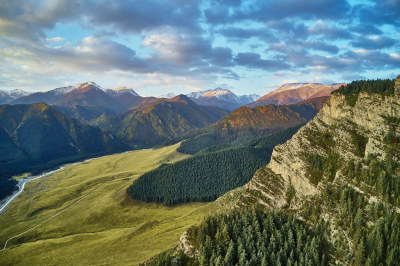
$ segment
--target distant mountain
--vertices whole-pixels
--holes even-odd
[[[106,135],[99,129],[95,127],[82,124],[76,120],[68,117],[50,107],[44,103],[24,105],[4,105],[0,106],[0,147],[1,151],[0,160],[0,179],[8,178],[12,175],[28,171],[42,170],[50,167],[49,162],[59,160],[96,153],[102,153],[117,149],[123,144],[118,144],[112,135]]]
[[[118,87],[120,88],[108,89],[106,90],[106,94],[107,93],[112,96],[119,96],[126,95],[139,96],[140,98],[140,95],[136,93],[133,89],[125,87]]]
[[[102,107],[116,111],[121,111],[125,108],[120,104],[111,96],[104,91],[101,87],[96,84],[91,82],[81,84],[74,89],[66,93],[59,95],[50,105],[71,106],[77,105],[84,106],[93,106]]]
[[[80,119],[82,121],[92,118],[96,112],[110,114],[110,110],[117,113],[125,111],[140,104],[145,98],[141,97],[133,90],[129,88],[123,87],[112,89],[104,89],[95,83],[93,82],[86,82],[71,86],[58,88],[45,92],[38,92],[18,99],[11,102],[11,104],[29,104],[43,102],[50,105],[57,106],[56,108],[67,115],[73,115],[72,117]],[[89,114],[84,114],[85,110],[89,111]],[[77,108],[74,106],[82,106]]]
[[[218,106],[219,107],[228,110],[233,110],[243,105],[254,101],[259,98],[259,95],[254,94],[238,96],[229,90],[228,89],[216,88],[217,89],[196,92],[192,92],[186,95],[192,99],[196,103],[200,105]]]
[[[183,133],[197,128],[201,128],[216,122],[223,116],[227,114],[227,111],[216,107],[209,106],[207,107],[198,105],[184,95],[180,95],[170,99],[158,99],[154,98],[124,113],[98,119],[94,124],[107,131],[112,132],[122,138],[126,139],[130,144],[140,146],[149,146],[162,143],[164,141],[179,136]]]
[[[0,104],[6,104],[11,102],[21,97],[29,95],[31,93],[18,89],[14,89],[16,90],[8,91],[4,91],[0,90]]]
[[[111,89],[107,89],[106,92],[108,94],[118,103],[123,107],[123,111],[125,111],[139,105],[140,104],[144,101],[145,101],[147,97],[142,97],[138,94],[132,89],[125,87],[119,87],[121,88]]]
[[[208,149],[213,146],[223,145],[237,145],[249,141],[266,134],[270,134],[275,132],[305,123],[314,117],[322,106],[327,97],[321,97],[312,99],[293,105],[274,105],[260,106],[252,108],[243,106],[228,114],[216,123],[203,129],[196,130],[185,135],[180,139],[175,140],[185,139],[178,150],[185,153],[194,154],[204,149]]]
[[[324,85],[317,83],[289,83],[283,85],[277,89],[263,96],[257,100],[253,102],[248,104],[247,106],[252,107],[271,104],[280,105],[294,104],[309,99],[325,96],[329,96],[331,92],[337,89],[345,83],[337,83],[329,85]]]
[[[165,98],[170,99],[176,97],[177,95],[173,93],[168,93],[166,94],[161,95],[158,97],[163,98]]]

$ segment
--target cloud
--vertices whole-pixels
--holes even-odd
[[[205,10],[204,14],[208,22],[214,24],[224,24],[248,20],[267,22],[273,20],[280,20],[288,18],[315,19],[335,19],[345,17],[350,11],[350,5],[344,0],[286,0],[276,1],[272,0],[260,1],[253,0],[247,2],[236,8],[231,8],[228,13],[226,6],[217,1],[212,3],[209,8]]]
[[[0,4],[0,32],[3,37],[14,39],[20,39],[30,41],[38,41],[46,38],[45,30],[53,28],[57,22],[62,22],[77,16],[79,7],[79,2],[76,0],[53,0],[31,1],[15,0],[13,1],[4,2]]]
[[[356,40],[350,43],[354,47],[359,47],[367,49],[379,49],[391,47],[398,43],[398,40],[393,39],[386,36],[378,36],[374,35],[376,36],[361,36]]]
[[[185,29],[190,31],[199,30],[198,21],[201,14],[197,1],[193,0],[184,1],[180,0],[173,0],[169,1],[161,0],[154,0],[140,1],[142,0],[120,1],[93,0],[84,2],[84,8],[91,11],[83,15],[93,25],[110,27],[117,31],[126,32],[141,32],[167,26],[179,29]]]
[[[313,25],[308,29],[308,33],[312,35],[320,35],[329,40],[351,39],[352,39],[353,35],[347,30],[330,24],[322,20],[317,20],[314,25]]]
[[[260,55],[256,53],[246,52],[248,53],[239,53],[234,59],[237,64],[241,66],[244,66],[252,68],[256,68],[273,71],[287,69],[291,68],[290,67],[290,65],[282,61],[278,60],[271,60],[261,59]]]
[[[147,1],[131,0],[112,1],[98,0],[15,0],[0,2],[0,78],[3,83],[21,82],[24,78],[30,82],[35,79],[48,80],[50,76],[65,81],[69,76],[82,75],[97,75],[101,77],[117,72],[138,78],[153,75],[148,84],[159,78],[166,80],[206,80],[212,83],[217,80],[222,83],[233,80],[246,79],[251,72],[253,76],[268,76],[277,71],[283,75],[297,73],[304,75],[308,73],[318,73],[311,77],[334,74],[343,78],[354,76],[345,73],[353,72],[361,77],[372,71],[399,71],[399,51],[400,1],[394,0],[355,2],[343,0],[283,0],[279,1],[233,0],[204,1],[186,0],[151,0]],[[66,25],[72,25],[83,32],[63,34],[60,30]]]

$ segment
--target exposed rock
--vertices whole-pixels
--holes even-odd
[[[189,240],[187,231],[185,231],[180,237],[180,242],[178,246],[178,249],[182,250],[187,256],[193,258],[197,258],[199,254],[195,247],[191,245]]]
[[[347,104],[345,96],[339,93],[333,93],[313,120],[299,130],[290,140],[283,144],[275,147],[269,164],[256,172],[252,180],[246,185],[240,189],[241,195],[236,198],[235,205],[240,205],[257,202],[272,208],[280,208],[288,205],[287,192],[290,187],[294,188],[296,198],[290,206],[292,208],[298,208],[297,202],[303,198],[320,193],[318,183],[312,181],[310,177],[310,167],[307,157],[311,154],[322,156],[327,156],[328,152],[336,154],[340,160],[360,159],[365,158],[370,154],[377,155],[379,159],[384,159],[385,151],[384,137],[393,125],[387,122],[388,118],[393,117],[400,118],[400,75],[396,81],[395,88],[396,92],[394,96],[384,96],[377,94],[360,93],[354,107]],[[360,144],[356,144],[355,135],[364,141]],[[328,141],[330,149],[325,148]],[[356,145],[362,145],[361,149]]]

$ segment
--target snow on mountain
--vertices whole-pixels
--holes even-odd
[[[16,89],[11,91],[6,91],[0,90],[0,104],[5,104],[9,103],[14,100],[15,100],[24,96],[30,95],[31,93],[24,91],[20,89]]]
[[[15,99],[25,96],[32,94],[29,92],[24,91],[20,89],[15,89],[11,91],[7,94],[14,99]]]
[[[161,98],[171,99],[177,96],[176,94],[172,93],[168,93],[166,94],[160,95],[160,99]]]
[[[74,86],[70,86],[66,87],[62,87],[51,90],[51,92],[55,93],[53,94],[55,95],[59,95],[67,93],[71,91],[77,87]]]
[[[217,89],[213,89],[202,91],[192,92],[188,94],[185,95],[192,98],[200,99],[198,98],[210,98],[214,97],[220,100],[234,103],[239,104],[245,104],[256,100],[261,96],[254,94],[246,95],[242,95],[238,96],[228,89],[216,88]]]
[[[107,93],[112,96],[118,96],[126,94],[129,94],[135,96],[140,96],[140,95],[136,93],[133,89],[125,87],[118,87],[120,88],[108,89],[106,90],[106,94]]]
[[[60,87],[49,91],[48,92],[52,93],[57,96],[60,95],[68,93],[76,89],[79,89],[84,88],[88,86],[91,86],[92,88],[99,89],[104,91],[101,86],[98,85],[94,82],[88,81],[90,82],[79,83],[73,86]]]

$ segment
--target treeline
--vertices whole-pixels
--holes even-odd
[[[353,81],[350,83],[340,87],[337,92],[342,94],[346,96],[346,101],[350,106],[354,106],[357,101],[359,92],[363,92],[379,94],[386,96],[393,95],[394,93],[394,79],[378,79],[376,80],[365,80]]]
[[[238,129],[221,130],[217,128],[210,127],[200,130],[198,130],[190,134],[187,139],[184,140],[180,146],[177,151],[187,154],[195,154],[205,149],[212,147],[220,147],[225,144],[234,145],[238,145],[254,140],[260,136],[270,134],[277,131],[273,129],[268,129],[260,130],[252,128]],[[198,135],[193,136],[197,131]]]
[[[319,225],[309,228],[293,216],[274,212],[266,213],[257,208],[235,210],[227,214],[219,214],[207,217],[199,226],[190,228],[188,232],[192,242],[200,254],[196,261],[189,261],[181,252],[174,256],[164,254],[155,258],[150,265],[289,265],[328,265],[328,259],[326,251],[326,241],[322,233],[324,225]]]
[[[283,143],[292,137],[299,127],[294,127],[275,134],[263,137],[241,146],[225,148],[218,151],[207,153],[202,153],[181,161],[171,164],[163,164],[158,168],[143,175],[128,188],[127,193],[134,199],[141,200],[147,202],[162,202],[168,206],[182,203],[199,201],[203,202],[212,201],[229,191],[245,184],[251,179],[255,171],[266,164],[270,159],[273,148],[277,145]]]

